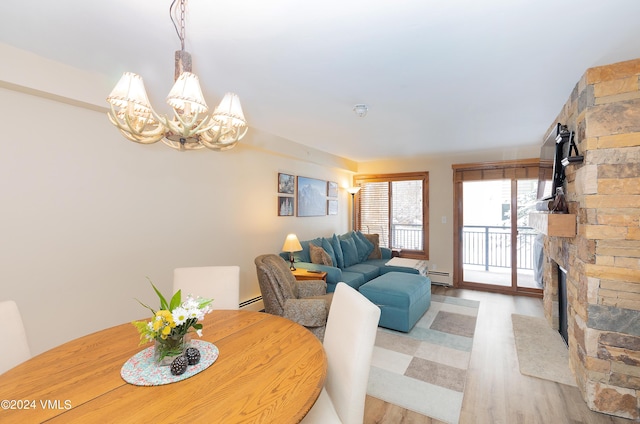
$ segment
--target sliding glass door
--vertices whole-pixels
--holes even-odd
[[[493,163],[490,169],[482,170],[472,169],[455,173],[456,232],[455,245],[455,265],[454,278],[458,286],[502,292],[529,292],[536,295],[542,293],[533,278],[533,258],[535,238],[535,232],[528,224],[528,215],[535,207],[537,191],[537,167],[532,165],[514,169],[512,165],[507,165],[503,168]],[[474,167],[482,166],[477,163]]]
[[[510,180],[493,180],[491,181],[471,181],[463,183],[463,228],[462,232],[463,268],[463,278],[464,282],[504,286],[511,286],[511,254],[510,187]]]
[[[517,279],[515,282],[518,288],[542,289],[542,286],[537,283],[534,278],[535,254],[536,253],[535,246],[537,233],[533,228],[529,226],[529,214],[535,211],[538,181],[537,179],[521,179],[516,181],[517,187],[517,210],[516,220],[517,224],[516,233],[516,247],[515,252],[517,259],[515,272]]]

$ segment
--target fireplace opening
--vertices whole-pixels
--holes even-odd
[[[558,292],[559,322],[559,332],[562,337],[568,346],[568,327],[567,296],[566,279],[567,271],[558,265],[557,266]]]

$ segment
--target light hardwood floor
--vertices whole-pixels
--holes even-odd
[[[588,409],[577,388],[520,374],[514,341],[511,320],[511,313],[543,317],[542,300],[535,298],[505,295],[469,290],[462,290],[433,286],[432,293],[456,297],[478,300],[480,305],[473,346],[466,382],[459,424],[528,424],[568,424],[633,423],[633,421],[594,412]],[[382,423],[429,424],[442,422],[367,396],[364,424]]]

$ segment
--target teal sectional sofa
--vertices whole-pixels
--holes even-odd
[[[310,240],[301,241],[302,251],[294,252],[294,265],[298,268],[323,271],[327,272],[327,292],[334,292],[337,282],[344,282],[357,290],[364,284],[388,272],[401,272],[415,274],[419,274],[418,270],[409,267],[387,266],[386,264],[391,258],[391,249],[379,246],[377,235],[365,234],[353,231],[342,235],[334,234],[330,237],[321,237]],[[323,259],[319,259],[317,254],[313,255],[315,260],[312,260],[312,250],[318,252],[317,247],[321,247],[325,254]],[[279,255],[289,262],[289,252],[283,252]]]

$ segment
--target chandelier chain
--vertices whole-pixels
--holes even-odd
[[[178,18],[178,11],[176,7],[176,2],[177,0],[173,0],[170,7],[170,17],[181,43],[181,50],[185,51],[185,20],[186,0],[179,0],[180,11],[180,15]],[[178,29],[177,20],[181,21],[180,22],[180,29]]]

